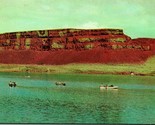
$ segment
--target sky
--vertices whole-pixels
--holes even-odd
[[[123,29],[124,33],[128,35],[132,38],[146,37],[149,38],[155,38],[155,0],[0,0],[0,33],[11,32],[21,31],[42,30],[48,29],[73,28],[87,29],[102,28],[112,28]]]

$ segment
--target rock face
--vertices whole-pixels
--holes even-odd
[[[70,29],[63,29],[61,30],[49,30],[35,31],[21,32],[9,33],[1,34],[0,37],[0,46],[1,50],[35,50],[40,51],[53,50],[57,50],[61,49],[66,50],[82,50],[88,49],[95,48],[98,46],[104,46],[106,43],[111,42],[125,42],[131,39],[127,36],[123,34],[123,30],[117,29],[108,29],[90,30]]]
[[[123,33],[123,30],[119,29],[79,29],[61,29],[57,30],[43,30],[37,31],[19,32],[0,34],[0,63],[4,63],[27,64],[56,64],[79,63],[136,63],[145,61],[150,56],[155,54],[155,39],[145,39],[147,38],[132,39],[128,36]]]

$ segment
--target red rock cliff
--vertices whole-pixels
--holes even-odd
[[[123,33],[123,30],[119,29],[92,29],[88,30],[76,29],[61,29],[57,30],[43,30],[37,31],[19,32],[0,34],[0,63],[4,63],[27,64],[56,64],[79,63],[136,63],[145,61],[150,56],[155,54],[155,39],[148,39],[144,38],[138,39],[132,39],[128,36]]]

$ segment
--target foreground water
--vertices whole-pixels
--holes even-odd
[[[109,75],[80,75],[58,74],[36,74],[14,73],[0,73],[0,123],[136,123],[151,124],[155,123],[155,82],[155,77],[147,76],[131,76]],[[119,90],[100,90],[99,87],[101,83],[106,84],[113,84],[119,86]],[[12,88],[8,87],[8,82],[11,80],[17,82],[17,88]],[[66,82],[66,86],[56,86],[55,83],[57,81],[62,81]]]

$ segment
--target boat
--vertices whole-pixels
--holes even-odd
[[[66,83],[64,82],[55,82],[56,85],[59,85],[66,86]]]
[[[30,78],[29,74],[28,76],[24,76],[27,78]]]
[[[104,89],[108,90],[113,89],[118,89],[118,86],[111,85],[109,86],[107,85],[103,86],[105,85],[100,85],[100,89]]]
[[[16,87],[16,82],[9,82],[9,86],[12,87]]]

